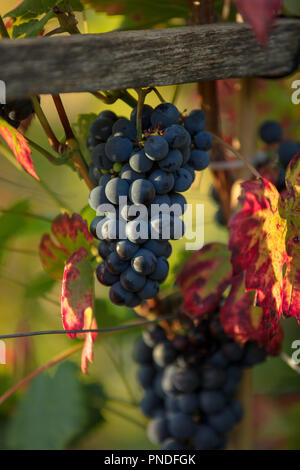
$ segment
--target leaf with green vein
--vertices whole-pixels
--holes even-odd
[[[88,205],[81,210],[80,214],[83,219],[87,221],[88,226],[90,226],[91,223],[94,218],[95,218],[96,214],[95,210],[93,209]]]
[[[39,177],[36,174],[31,156],[31,150],[25,137],[17,130],[9,124],[4,119],[0,117],[0,134],[14,154],[16,159],[25,170],[32,176],[39,181]]]
[[[53,377],[43,374],[35,378],[29,390],[18,405],[13,416],[10,421],[7,432],[7,443],[9,448],[17,450],[57,450],[64,449],[85,427],[88,420],[88,416],[83,386],[78,380],[76,366],[70,362],[60,364]]]
[[[13,38],[17,38],[22,36],[31,37],[35,37],[39,35],[49,20],[55,16],[53,12],[51,11],[50,11],[40,19],[33,19],[27,22],[25,22],[19,25],[14,26],[13,31]]]

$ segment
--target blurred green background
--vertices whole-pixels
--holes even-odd
[[[0,406],[0,448],[35,449],[43,448],[110,449],[153,449],[139,423],[147,423],[138,409],[128,404],[132,393],[137,401],[142,395],[135,377],[136,367],[132,359],[132,345],[140,331],[133,330],[106,338],[99,336],[95,349],[94,364],[89,367],[89,376],[83,376],[79,370],[80,354],[76,354],[68,361],[42,375],[28,386],[23,388]],[[51,229],[48,222],[5,213],[0,216],[0,332],[5,333],[20,331],[62,329],[59,303],[61,282],[50,281],[44,273],[37,253],[41,235]],[[300,414],[300,376],[277,357],[256,368],[253,373],[253,427],[255,431],[254,448],[299,448],[298,425]],[[0,192],[2,209],[12,207],[21,212],[31,212],[52,218],[60,212],[56,198],[78,213],[87,205],[88,190],[69,167],[54,167],[33,150],[33,159],[36,170],[46,188],[26,174],[13,159],[9,160],[1,156]],[[76,341],[61,335],[7,340],[7,365],[0,365],[0,395],[28,373],[74,345]],[[292,79],[258,83],[256,97],[256,125],[268,118],[278,118],[289,132],[289,137],[299,137],[299,108],[290,102],[290,83]],[[206,170],[199,175],[187,196],[188,202],[205,203],[205,242],[216,241],[228,242],[228,231],[216,221],[215,215],[218,208],[210,194],[212,182],[210,171]],[[239,117],[237,113],[239,82],[233,80],[219,83],[221,91],[228,89],[222,95],[222,123],[225,137],[235,137]],[[107,289],[96,285],[97,317],[99,328],[114,325],[135,318],[131,310],[113,307],[107,300]],[[78,114],[98,112],[107,108],[90,94],[61,95],[70,120],[75,124]],[[122,18],[90,13],[84,26],[88,32],[103,32],[117,28]],[[177,104],[180,109],[189,111],[198,105],[195,85],[181,86]],[[52,97],[41,96],[41,104],[57,135],[62,136],[63,131],[58,121]],[[173,243],[173,253],[171,259],[171,274],[166,286],[172,285],[176,272],[186,255],[182,250],[184,241]],[[300,328],[294,320],[284,321],[285,336],[284,351],[291,356],[291,341],[300,338]],[[45,147],[49,146],[38,122],[34,118],[27,135]],[[119,115],[128,117],[131,109],[120,101],[109,107]],[[1,0],[0,14],[4,14],[15,5],[15,1]],[[173,96],[174,87],[163,87],[158,89],[167,101]],[[147,96],[147,103],[156,106],[159,102],[155,94]],[[128,420],[118,414],[128,415]],[[262,146],[257,140],[257,148]]]

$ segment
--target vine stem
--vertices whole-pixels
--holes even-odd
[[[229,144],[225,142],[219,137],[212,133],[213,138],[221,145],[228,149],[229,150],[234,154],[241,160],[242,160],[245,165],[257,179],[261,179],[262,178],[260,174],[252,164],[240,153]]]
[[[143,107],[145,102],[145,98],[147,94],[154,90],[153,88],[148,88],[144,89],[139,87],[136,91],[138,95],[137,112],[136,122],[137,134],[137,140],[140,141],[142,140],[142,121]]]
[[[61,353],[42,366],[38,368],[32,372],[9,389],[0,397],[0,405],[6,400],[14,393],[21,388],[25,386],[33,379],[39,375],[52,367],[57,364],[65,360],[72,355],[82,349],[83,344],[79,344],[74,347],[67,350]]]
[[[28,141],[28,142],[30,146],[36,150],[42,155],[51,163],[55,165],[62,165],[66,163],[71,157],[72,156],[57,158],[54,156],[49,152],[38,144],[26,136],[23,137]]]
[[[76,138],[75,137],[73,132],[68,118],[64,107],[61,99],[60,95],[52,95],[53,100],[55,105],[61,122],[65,132],[66,138],[66,140],[72,139]]]
[[[180,312],[175,314],[162,315],[152,320],[145,320],[136,322],[126,323],[119,325],[119,326],[100,329],[85,329],[63,330],[58,330],[36,331],[23,333],[19,333],[0,335],[0,339],[8,339],[26,337],[32,336],[51,335],[59,334],[76,333],[81,333],[79,334],[88,333],[112,333],[127,330],[133,328],[145,327],[145,326],[169,320],[174,319],[180,316]]]
[[[112,408],[109,406],[105,405],[101,408],[116,415],[141,428],[145,431],[146,427],[144,424],[130,416],[113,408]]]
[[[125,375],[122,367],[120,363],[116,360],[114,356],[107,346],[105,344],[101,344],[104,349],[107,355],[111,361],[120,377],[127,391],[129,397],[133,404],[137,405],[137,401]]]
[[[54,149],[58,154],[60,149],[61,145],[54,133],[44,113],[37,97],[33,95],[32,100],[32,101],[35,113],[39,120],[48,138],[50,144],[53,149]]]
[[[154,91],[157,96],[161,102],[161,103],[165,103],[166,102],[165,100],[157,89],[158,88],[152,87],[151,86],[151,91]]]
[[[10,37],[6,27],[3,20],[2,16],[0,14],[0,33],[2,38],[5,38],[10,39]]]

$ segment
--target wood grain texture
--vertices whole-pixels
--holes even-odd
[[[0,79],[6,81],[8,97],[17,97],[32,94],[56,94],[66,92],[78,92],[175,84],[235,77],[248,77],[261,75],[287,73],[292,67],[300,43],[300,21],[295,19],[283,19],[278,21],[267,47],[262,47],[257,43],[249,26],[245,24],[219,24],[155,30],[116,32],[101,34],[80,35],[48,38],[10,40],[4,39],[0,41],[1,72]]]

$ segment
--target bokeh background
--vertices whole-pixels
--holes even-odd
[[[132,359],[132,346],[140,331],[134,330],[109,337],[99,337],[95,349],[94,364],[90,366],[88,377],[80,373],[80,354],[76,354],[58,367],[54,367],[27,386],[22,388],[0,406],[0,448],[29,449],[49,448],[104,449],[152,449],[142,425],[147,422],[137,407],[131,406],[132,394],[137,401],[142,395],[135,377],[136,367]],[[36,330],[62,329],[59,304],[60,284],[49,280],[43,271],[38,255],[38,247],[41,236],[50,230],[49,222],[22,215],[7,213],[2,209],[12,209],[19,213],[31,213],[54,219],[63,206],[80,213],[87,207],[88,190],[69,167],[54,167],[33,150],[34,164],[43,184],[35,181],[23,171],[15,161],[6,154],[1,155],[0,196],[0,333]],[[298,449],[300,445],[299,423],[300,413],[300,376],[286,365],[281,358],[274,358],[255,368],[253,372],[253,412],[254,448]],[[7,365],[0,365],[0,395],[33,370],[74,345],[76,341],[61,335],[7,340]],[[267,118],[278,119],[283,125],[287,137],[299,139],[300,106],[292,105],[290,84],[299,74],[284,80],[258,81],[253,95],[255,127]],[[212,180],[209,169],[199,174],[187,196],[188,202],[205,203],[205,242],[215,241],[228,242],[228,231],[220,222],[219,207],[211,196]],[[221,116],[224,138],[234,146],[239,147],[238,135],[242,81],[229,80],[218,83],[221,102]],[[115,307],[108,301],[107,290],[96,284],[98,326],[103,327],[114,325],[135,318],[133,311]],[[70,120],[74,124],[79,114],[98,113],[107,107],[89,93],[61,95]],[[79,23],[88,32],[105,32],[117,28],[122,18],[96,14],[89,10],[85,24]],[[179,109],[189,111],[200,104],[195,85],[180,86],[177,102]],[[164,288],[170,287],[181,264],[189,254],[183,250],[184,241],[173,243],[170,276]],[[51,97],[41,96],[41,104],[57,135],[62,136],[63,132]],[[300,339],[300,327],[293,319],[282,323],[285,331],[284,350],[290,357],[292,340]],[[35,118],[28,129],[28,136],[48,149],[48,142]],[[130,107],[120,101],[109,107],[119,115],[129,117]],[[4,14],[15,6],[15,1],[1,0],[0,14]],[[174,87],[163,87],[158,89],[167,101],[174,95]],[[155,107],[159,102],[156,95],[147,96],[147,103]],[[262,143],[256,137],[253,142],[254,152],[262,150]]]

